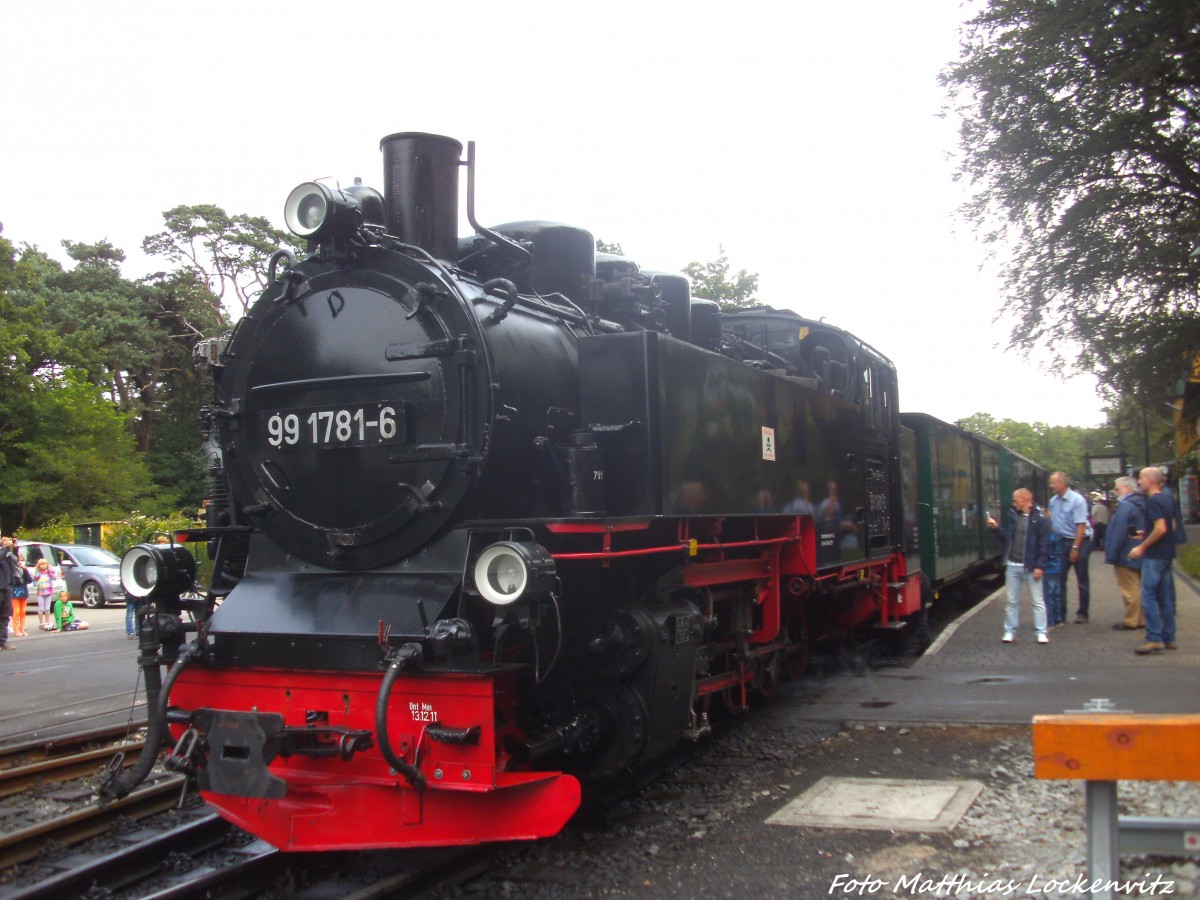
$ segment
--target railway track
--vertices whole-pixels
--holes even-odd
[[[185,786],[185,779],[181,776],[171,776],[137,790],[121,800],[101,806],[94,804],[78,807],[62,815],[3,834],[0,838],[0,870],[37,858],[51,841],[63,846],[71,846],[107,832],[119,818],[140,819],[175,807]]]
[[[56,815],[14,826],[21,814],[12,815],[0,835],[0,896],[16,898],[57,898],[100,892],[104,897],[205,898],[253,897],[273,892],[280,896],[302,896],[293,889],[302,884],[310,896],[352,896],[359,900],[408,895],[477,874],[485,868],[489,853],[460,849],[354,854],[285,854],[245,834],[193,802],[190,809],[178,812],[186,795],[186,780],[179,776],[161,776],[116,803],[98,805],[90,779],[114,765],[133,766],[145,743],[140,739],[111,744],[127,737],[128,727],[97,729],[67,737],[28,742],[0,749],[0,797],[19,808],[21,798],[36,798],[24,805],[29,809],[50,801],[67,807]],[[369,859],[369,878],[360,871],[363,858]]]
[[[144,745],[144,741],[139,739],[116,747],[110,746],[42,759],[36,762],[0,767],[0,800],[49,782],[59,783],[88,777],[114,764],[126,769],[133,766]]]
[[[125,740],[132,731],[138,731],[142,726],[136,723],[110,726],[58,737],[27,740],[21,743],[0,747],[0,772],[12,767],[57,759],[80,752],[85,748],[100,744],[110,745]]]
[[[227,900],[268,895],[296,898],[333,896],[361,900],[414,896],[431,889],[468,880],[487,870],[493,851],[477,848],[452,848],[428,851],[316,854],[285,854],[259,840],[238,843],[243,834],[211,812],[194,820],[147,836],[117,850],[88,859],[72,856],[69,866],[3,895],[10,900],[35,900],[92,894],[107,897],[136,897],[145,900],[179,900],[198,897]],[[360,871],[364,857],[376,857],[368,864],[373,873],[364,878]]]

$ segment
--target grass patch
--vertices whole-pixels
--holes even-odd
[[[1178,563],[1185,573],[1194,579],[1200,580],[1200,544],[1188,544],[1177,546]]]

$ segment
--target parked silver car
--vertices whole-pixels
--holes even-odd
[[[55,567],[59,568],[71,598],[89,608],[97,608],[109,603],[124,603],[126,598],[120,579],[119,569],[120,559],[107,550],[89,545],[55,544],[21,541],[18,545],[18,552],[25,560],[26,565],[35,566],[38,559],[45,558]]]

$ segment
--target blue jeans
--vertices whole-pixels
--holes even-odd
[[[1034,623],[1037,634],[1047,634],[1047,615],[1043,597],[1042,579],[1034,578],[1032,572],[1027,570],[1023,565],[1009,563],[1006,567],[1006,598],[1004,630],[1014,634],[1018,629],[1020,592],[1022,584],[1027,585],[1032,599]]]
[[[1079,596],[1078,615],[1085,617],[1089,616],[1090,594],[1090,584],[1088,564],[1092,546],[1092,538],[1086,538],[1081,544],[1076,562],[1071,564],[1070,555],[1073,539],[1066,539],[1060,536],[1057,539],[1056,549],[1051,549],[1059,561],[1059,588],[1064,611],[1067,604],[1069,574],[1072,568],[1076,571],[1079,583]]]
[[[1043,576],[1043,592],[1049,626],[1059,625],[1065,623],[1065,601],[1060,589],[1059,576],[1059,571],[1048,572]]]
[[[138,601],[131,597],[126,599],[126,610],[125,625],[127,635],[133,635],[137,633],[137,620],[136,616]]]
[[[1172,560],[1143,558],[1141,573],[1141,600],[1146,626],[1146,641],[1151,642],[1175,642],[1175,617]]]

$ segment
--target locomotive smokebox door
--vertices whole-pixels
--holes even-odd
[[[417,549],[456,513],[476,474],[469,460],[482,458],[489,382],[476,316],[452,286],[434,282],[427,270],[406,257],[371,248],[359,252],[360,265],[351,278],[339,264],[303,263],[295,269],[306,278],[284,302],[260,301],[238,327],[227,353],[245,362],[227,370],[218,398],[229,414],[220,418],[220,438],[237,495],[256,500],[245,511],[264,534],[309,562],[333,568],[359,570],[392,562]]]

